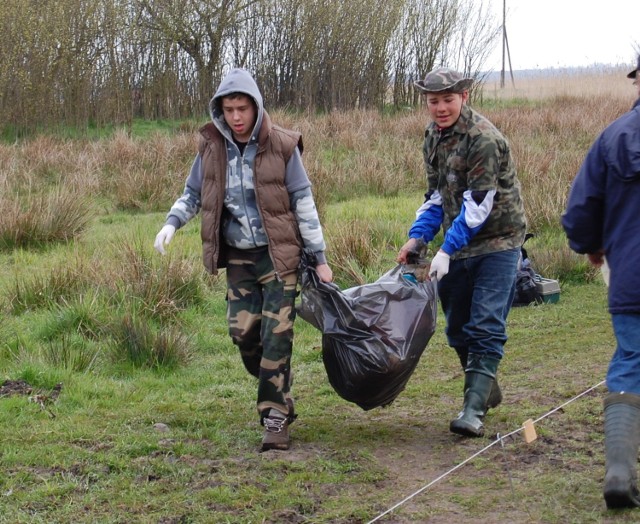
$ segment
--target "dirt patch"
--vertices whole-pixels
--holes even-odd
[[[377,491],[394,494],[395,499],[380,507],[379,522],[398,524],[421,522],[440,524],[470,520],[478,524],[550,522],[548,515],[562,514],[562,504],[575,504],[572,498],[580,495],[571,492],[587,479],[591,485],[593,510],[596,515],[605,510],[599,489],[604,472],[603,447],[599,415],[600,400],[598,393],[592,393],[585,410],[592,423],[585,423],[585,419],[567,415],[561,409],[536,425],[539,437],[533,443],[525,443],[522,432],[501,439],[494,431],[504,425],[499,408],[487,416],[485,437],[477,439],[459,437],[448,431],[449,418],[456,415],[455,409],[445,416],[440,408],[427,423],[408,424],[398,432],[391,450],[383,447],[374,450],[376,460],[387,471],[387,478],[376,486]],[[549,500],[547,492],[550,481],[559,483],[557,498]],[[552,405],[558,400],[544,394],[540,405]],[[501,434],[506,435],[519,428],[513,426]]]
[[[63,387],[62,383],[57,383],[50,392],[39,391],[35,390],[30,384],[20,378],[19,380],[5,380],[0,387],[0,398],[8,397],[17,395],[28,396],[29,402],[35,403],[52,418],[56,418],[54,414],[49,407],[57,401]]]
[[[5,397],[16,395],[29,395],[33,392],[33,388],[24,380],[5,380],[0,387],[0,398]]]

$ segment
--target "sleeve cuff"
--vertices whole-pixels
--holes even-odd
[[[316,257],[317,263],[318,264],[327,264],[327,261],[326,256],[324,251],[318,251],[314,253]]]
[[[166,220],[165,224],[175,226],[176,230],[180,228],[181,226],[180,220],[175,216],[173,215],[169,215]]]

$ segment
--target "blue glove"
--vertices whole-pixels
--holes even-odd
[[[449,271],[450,257],[447,253],[442,250],[439,250],[432,260],[430,266],[429,275],[431,278],[436,277],[437,281],[440,281]]]

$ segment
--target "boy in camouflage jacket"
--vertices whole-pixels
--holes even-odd
[[[406,264],[408,254],[421,250],[443,227],[444,241],[431,262],[430,275],[438,280],[438,292],[446,319],[446,333],[449,345],[455,349],[465,372],[463,409],[450,425],[451,432],[476,438],[484,434],[483,420],[488,408],[497,406],[503,399],[496,380],[498,366],[504,354],[506,338],[506,321],[514,296],[517,265],[526,226],[520,187],[508,142],[490,121],[466,105],[473,80],[447,68],[440,68],[430,72],[415,85],[423,92],[432,121],[426,128],[423,150],[428,186],[425,201],[416,212],[416,219],[409,231],[409,239],[400,251],[397,260]]]

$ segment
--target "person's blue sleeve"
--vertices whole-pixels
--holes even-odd
[[[602,135],[592,146],[587,154],[579,171],[571,186],[566,209],[561,218],[561,222],[567,236],[570,248],[580,254],[594,253],[599,251],[603,244],[603,228],[605,179],[607,175],[607,165],[601,150],[602,140]]]
[[[420,238],[426,243],[431,241],[438,232],[443,222],[444,214],[442,203],[442,198],[438,191],[436,190],[427,194],[426,200],[416,212],[416,218],[409,231],[408,238]]]
[[[460,213],[453,221],[451,227],[447,230],[441,249],[450,255],[452,255],[467,245],[471,240],[481,229],[486,222],[489,216],[493,206],[493,201],[497,190],[493,189],[488,191],[474,191],[468,190],[463,193],[463,202]]]

